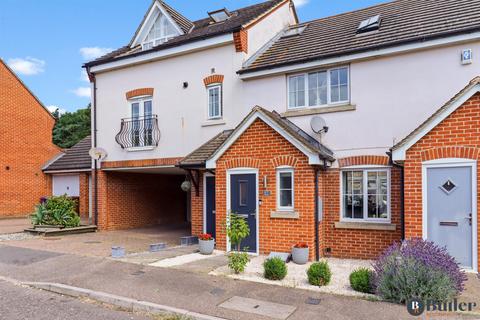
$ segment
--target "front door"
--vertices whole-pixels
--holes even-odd
[[[256,242],[257,208],[257,197],[256,174],[232,174],[230,178],[230,189],[231,213],[240,215],[246,220],[250,229],[250,235],[241,242],[241,249],[245,249],[250,252],[256,252],[257,248]]]
[[[205,228],[207,233],[211,235],[215,238],[216,236],[216,222],[215,215],[216,217],[215,204],[215,176],[207,176],[205,183],[205,192],[206,204],[205,208],[206,212],[206,226]]]
[[[453,256],[462,267],[469,268],[473,268],[472,245],[472,166],[466,166],[464,167],[433,167],[427,168],[427,239],[432,241],[441,246],[445,246],[450,254]]]

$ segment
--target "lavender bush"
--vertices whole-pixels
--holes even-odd
[[[414,297],[424,300],[430,299],[438,301],[445,301],[453,298],[463,291],[466,278],[465,273],[461,271],[458,264],[453,257],[448,254],[445,248],[441,248],[431,242],[420,239],[413,239],[397,243],[388,248],[377,260],[374,264],[376,292],[386,300],[402,303],[409,299]]]

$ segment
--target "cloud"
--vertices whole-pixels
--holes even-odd
[[[296,7],[298,8],[303,6],[309,3],[309,0],[293,0]]]
[[[52,113],[54,112],[58,109],[60,115],[65,114],[67,111],[66,110],[55,105],[49,105],[51,106],[46,106],[46,108]]]
[[[80,87],[72,91],[73,93],[79,97],[90,98],[91,96],[91,88],[89,87]]]
[[[80,53],[85,60],[90,60],[98,58],[114,50],[110,48],[92,47],[82,47],[84,48],[80,48]]]
[[[45,61],[30,57],[25,58],[13,58],[8,60],[7,63],[12,70],[18,74],[25,75],[35,75],[41,73],[45,71],[45,65],[46,65]]]

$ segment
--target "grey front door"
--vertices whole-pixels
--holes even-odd
[[[432,241],[441,246],[445,246],[450,254],[453,256],[462,267],[473,268],[472,245],[472,168],[468,166],[466,167],[435,167],[427,168],[427,238]]]

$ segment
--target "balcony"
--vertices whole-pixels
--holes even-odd
[[[116,136],[115,141],[124,149],[152,149],[158,146],[161,134],[158,125],[158,115],[151,115],[146,117],[138,117],[122,119],[120,132]]]

